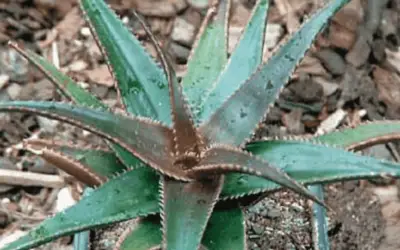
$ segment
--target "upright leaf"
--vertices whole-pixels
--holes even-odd
[[[81,0],[81,7],[85,14],[98,41],[107,57],[112,69],[118,83],[117,87],[128,112],[138,115],[155,118],[170,125],[171,119],[169,112],[170,108],[168,90],[166,78],[162,71],[144,49],[141,44],[124,25],[107,5],[103,0]]]
[[[252,134],[257,125],[263,120],[269,106],[273,104],[277,96],[284,85],[288,81],[291,74],[308,49],[312,44],[316,36],[324,27],[328,21],[348,0],[336,0],[329,4],[308,20],[290,39],[287,44],[283,45],[272,57],[267,64],[262,65],[250,78],[247,82],[243,85],[221,106],[217,110],[201,127],[200,130],[207,140],[218,143],[240,145],[244,143]]]
[[[194,125],[191,113],[182,91],[182,88],[177,78],[174,70],[158,43],[158,42],[143,19],[141,18],[135,13],[136,17],[150,38],[155,47],[167,77],[171,109],[171,115],[173,123],[172,127],[174,135],[175,150],[175,154],[180,155],[178,156],[188,153],[199,153],[197,148],[201,140]]]
[[[227,61],[227,39],[228,21],[230,5],[230,0],[213,0],[213,4],[209,9],[205,18],[201,26],[199,34],[189,58],[187,72],[182,81],[184,91],[190,102],[194,116],[196,117],[199,110],[198,109],[205,101],[204,97],[210,90],[213,86],[217,78]]]
[[[328,228],[328,223],[326,213],[326,209],[318,204],[312,204],[312,221],[313,241],[314,249],[319,250],[330,250],[329,243]],[[324,191],[322,185],[313,185],[309,187],[310,191],[314,193],[319,198],[323,200],[324,196]]]
[[[336,148],[306,142],[292,141],[268,141],[252,143],[247,146],[247,149],[254,154],[286,172],[289,176],[298,182],[305,184],[330,183],[330,182],[356,179],[363,179],[374,178],[386,175],[400,177],[400,165],[392,162],[383,161],[370,157],[362,156]],[[242,174],[227,174],[221,196],[224,199],[259,193],[280,188],[280,186],[272,182],[259,177]]]
[[[48,118],[55,119],[80,127],[94,133],[122,146],[151,167],[171,177],[182,180],[188,180],[181,170],[173,167],[173,163],[174,159],[171,154],[173,152],[172,133],[170,129],[147,119],[123,116],[100,110],[89,109],[85,107],[73,106],[61,103],[47,102],[19,102],[6,102],[0,103],[0,111],[33,113],[44,116]]]
[[[208,97],[201,108],[201,121],[205,120],[231,95],[235,92],[256,69],[261,64],[263,56],[263,51],[268,10],[269,4],[269,0],[258,0],[250,19],[246,26],[240,39],[235,49],[232,53],[227,64],[218,79],[214,88],[209,94]]]
[[[36,228],[26,235],[6,246],[3,250],[15,250],[30,249],[65,235],[69,235],[99,226],[157,213],[159,209],[158,202],[158,191],[157,184],[159,178],[150,169],[144,168],[141,168],[128,172],[106,183],[86,197],[82,198],[77,204],[54,216],[46,220]]]
[[[244,214],[241,208],[237,206],[233,206],[235,207],[220,209],[216,208],[213,213],[209,221],[203,238],[202,243],[208,250],[247,250],[246,244],[245,229],[245,219]]]
[[[162,199],[163,203],[163,209],[161,213],[163,226],[163,241],[164,249],[169,250],[176,250],[181,249],[190,250],[194,250],[198,249],[206,226],[222,187],[223,177],[214,177],[201,182],[195,181],[185,183],[165,178],[162,183],[163,191]]]

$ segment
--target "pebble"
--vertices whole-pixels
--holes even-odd
[[[334,51],[330,49],[323,49],[317,53],[317,56],[321,61],[327,70],[334,75],[343,75],[346,69],[346,64],[343,58],[338,54]]]
[[[174,42],[170,44],[170,51],[175,57],[178,62],[179,63],[181,64],[186,63],[188,56],[189,58],[190,51],[189,49],[177,43]]]
[[[198,9],[204,9],[208,7],[209,1],[207,0],[187,0],[187,1],[191,7]]]
[[[12,100],[14,100],[18,99],[18,97],[22,89],[22,88],[19,84],[15,83],[13,83],[9,85],[7,89],[7,93]]]
[[[82,60],[78,60],[72,63],[68,66],[68,70],[74,72],[78,72],[86,69],[88,66],[87,62],[86,62]]]
[[[291,204],[290,208],[297,212],[303,212],[304,210],[304,208],[298,204],[296,203],[292,203],[294,204]]]
[[[275,208],[270,209],[268,210],[268,214],[267,216],[272,219],[275,218],[279,217],[281,214],[280,210]]]
[[[0,89],[4,87],[9,81],[10,79],[9,75],[3,74],[1,74],[0,77]]]
[[[262,234],[264,231],[264,227],[261,226],[257,224],[253,224],[252,227],[253,230],[256,234],[261,235],[262,235]]]
[[[87,27],[83,27],[80,31],[81,35],[85,37],[89,37],[91,36],[91,32],[89,28]]]
[[[187,46],[191,46],[193,42],[193,40],[195,36],[196,27],[182,18],[179,17],[175,19],[174,26],[171,36],[172,40],[183,45]]]

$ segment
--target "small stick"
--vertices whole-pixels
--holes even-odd
[[[56,175],[40,174],[36,173],[26,172],[11,170],[0,169],[0,183],[9,185],[28,186],[39,186],[53,188],[59,188],[64,187],[66,183],[64,178]]]

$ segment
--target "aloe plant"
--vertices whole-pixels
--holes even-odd
[[[105,139],[110,149],[82,148],[67,144],[43,140],[28,140],[23,142],[24,148],[40,156],[69,173],[85,184],[96,188],[75,205],[47,220],[26,235],[3,249],[27,249],[43,244],[59,237],[135,218],[135,224],[126,230],[116,244],[116,249],[194,249],[225,250],[246,249],[245,225],[243,211],[244,199],[282,188],[288,188],[324,206],[304,185],[354,179],[378,177],[382,175],[400,176],[400,169],[398,164],[355,154],[347,151],[399,138],[400,121],[362,124],[358,128],[339,131],[308,140],[270,139],[251,141],[252,135],[266,115],[297,65],[329,20],[349,0],[335,0],[325,6],[309,19],[266,63],[262,62],[263,47],[268,8],[268,0],[259,0],[236,48],[228,59],[226,35],[230,1],[215,1],[207,13],[189,60],[187,73],[179,82],[174,71],[154,37],[140,17],[136,16],[156,47],[162,68],[158,66],[135,38],[102,0],[81,0],[80,5],[94,35],[107,58],[115,80],[115,85],[125,109],[123,114],[114,112],[93,95],[81,88],[70,78],[41,57],[12,43],[9,44],[36,66],[74,103],[16,101],[0,103],[0,112],[27,112],[62,121],[83,128]]]

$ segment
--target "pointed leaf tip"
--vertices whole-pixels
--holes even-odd
[[[173,123],[173,126],[175,154],[180,156],[186,153],[191,152],[198,154],[198,147],[201,143],[201,139],[193,122],[191,113],[189,109],[183,93],[182,88],[177,78],[174,70],[171,64],[168,60],[158,42],[143,19],[135,12],[134,13],[136,18],[144,29],[155,47],[167,77],[171,108],[171,115]]]
[[[262,177],[279,184],[296,192],[326,207],[326,205],[302,185],[297,182],[280,169],[273,166],[267,162],[239,149],[221,145],[217,145],[209,149],[205,154],[198,166],[188,171],[189,176],[196,175],[198,176],[214,174],[223,174],[237,172],[249,174]]]
[[[203,106],[200,109],[200,121],[202,122],[209,118],[224,101],[238,89],[257,68],[261,64],[263,56],[265,33],[267,25],[269,2],[268,0],[258,0],[254,8],[250,18],[238,42],[222,72],[219,76],[214,87],[208,94]]]
[[[101,226],[152,214],[156,214],[159,210],[158,201],[157,203],[158,195],[157,184],[159,177],[151,170],[147,168],[141,168],[124,173],[95,190],[88,196],[83,198],[75,205],[67,209],[62,213],[58,213],[53,217],[46,220],[29,233],[6,246],[1,250],[17,250],[30,249],[66,235],[71,235],[78,232],[94,228]]]
[[[348,0],[337,0],[330,3],[320,10],[308,20],[305,23],[270,59],[266,64],[261,65],[257,71],[232,95],[216,111],[210,118],[201,125],[200,130],[205,139],[215,143],[220,143],[234,145],[244,145],[254,132],[258,125],[265,117],[270,106],[273,104],[281,90],[286,83],[299,62],[303,57],[313,42],[318,33],[323,29],[328,21]]]
[[[14,102],[6,102],[0,103],[0,111],[7,112],[17,112],[32,113],[52,119],[59,120],[80,127],[122,146],[149,166],[162,173],[173,178],[186,181],[191,179],[186,177],[183,171],[173,166],[174,159],[172,154],[173,150],[172,145],[172,131],[168,128],[156,122],[147,119],[135,117],[129,117],[111,113],[107,111],[90,109],[88,108],[52,102],[34,102],[16,101]]]
[[[73,176],[78,180],[91,187],[95,186],[99,186],[105,182],[106,178],[91,170],[91,168],[72,158],[58,151],[58,152],[48,148],[34,148],[28,145],[25,149],[41,157],[48,162],[58,168]]]
[[[227,38],[229,13],[231,0],[223,0],[225,1],[214,0],[205,17],[202,24],[188,60],[187,72],[182,81],[184,92],[188,98],[194,117],[196,123],[197,121],[198,109],[202,106],[208,93],[225,65],[227,61]]]
[[[166,76],[142,46],[140,42],[125,26],[112,10],[111,10],[103,0],[80,0],[80,5],[101,48],[106,56],[118,83],[117,89],[128,112],[137,115],[157,119],[167,124],[171,124],[171,118],[169,113],[170,107]]]

